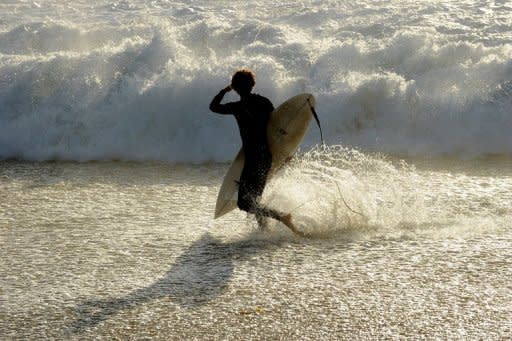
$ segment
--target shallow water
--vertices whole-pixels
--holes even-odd
[[[111,0],[43,1],[8,0],[0,2],[0,285],[0,339],[236,339],[508,339],[512,337],[512,228],[512,134],[511,5],[506,1],[294,1]],[[258,232],[254,220],[237,211],[213,221],[214,202],[223,176],[240,143],[234,120],[209,114],[208,103],[240,67],[249,67],[258,75],[255,91],[270,98],[276,106],[301,91],[314,94],[327,146],[302,154],[268,184],[262,202],[293,214],[295,224],[311,238],[299,238],[274,222],[266,233]],[[320,140],[316,128],[309,131],[302,146],[308,150]],[[343,148],[339,144],[355,147],[366,152]]]
[[[506,339],[512,335],[512,250],[511,210],[512,176],[507,160],[489,166],[471,167],[469,161],[456,167],[440,161],[430,168],[416,160],[407,164],[342,150],[303,155],[270,183],[263,200],[284,209],[297,206],[297,202],[309,201],[294,212],[296,224],[313,235],[306,239],[294,236],[281,225],[271,224],[269,232],[258,232],[254,221],[237,211],[212,221],[214,201],[227,164],[173,165],[162,163],[99,162],[87,163],[50,162],[46,163],[6,162],[0,163],[0,234],[1,252],[0,330],[5,339],[169,338],[176,339],[376,339],[389,338]],[[337,175],[336,186],[329,180]]]

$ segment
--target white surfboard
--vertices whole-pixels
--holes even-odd
[[[310,94],[301,94],[292,98],[285,102],[272,112],[267,130],[267,136],[272,155],[272,166],[269,175],[269,179],[283,164],[288,158],[292,157],[296,151],[306,132],[312,119],[315,102],[314,96]],[[217,199],[214,218],[218,218],[231,211],[237,207],[238,187],[238,182],[241,175],[245,160],[243,149],[240,150],[229,168],[221,186]]]

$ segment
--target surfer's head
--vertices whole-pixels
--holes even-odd
[[[233,75],[231,83],[232,88],[240,95],[249,94],[252,90],[255,84],[255,76],[251,70],[243,69],[238,71]]]

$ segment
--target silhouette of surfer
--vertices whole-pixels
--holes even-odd
[[[245,163],[240,177],[237,204],[239,209],[255,215],[260,227],[264,229],[266,216],[281,222],[294,232],[299,234],[291,220],[292,216],[267,207],[260,203],[260,199],[266,184],[268,175],[272,164],[272,156],[267,139],[267,126],[274,107],[270,100],[260,95],[251,93],[255,83],[255,76],[251,71],[243,69],[233,75],[231,84],[224,88],[215,96],[210,104],[210,110],[218,114],[233,115],[238,123],[245,159]],[[240,101],[221,104],[224,95],[234,89],[240,97]]]

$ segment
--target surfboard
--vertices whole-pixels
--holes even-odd
[[[305,93],[292,97],[281,105],[271,113],[270,119],[267,130],[267,136],[272,156],[272,164],[268,179],[295,153],[307,130],[313,116],[314,111],[315,99],[313,95]],[[244,164],[245,158],[243,150],[241,148],[237,155],[231,164],[225,176],[218,195],[216,203],[214,218],[219,218],[237,207],[238,187],[238,182],[240,178]]]

